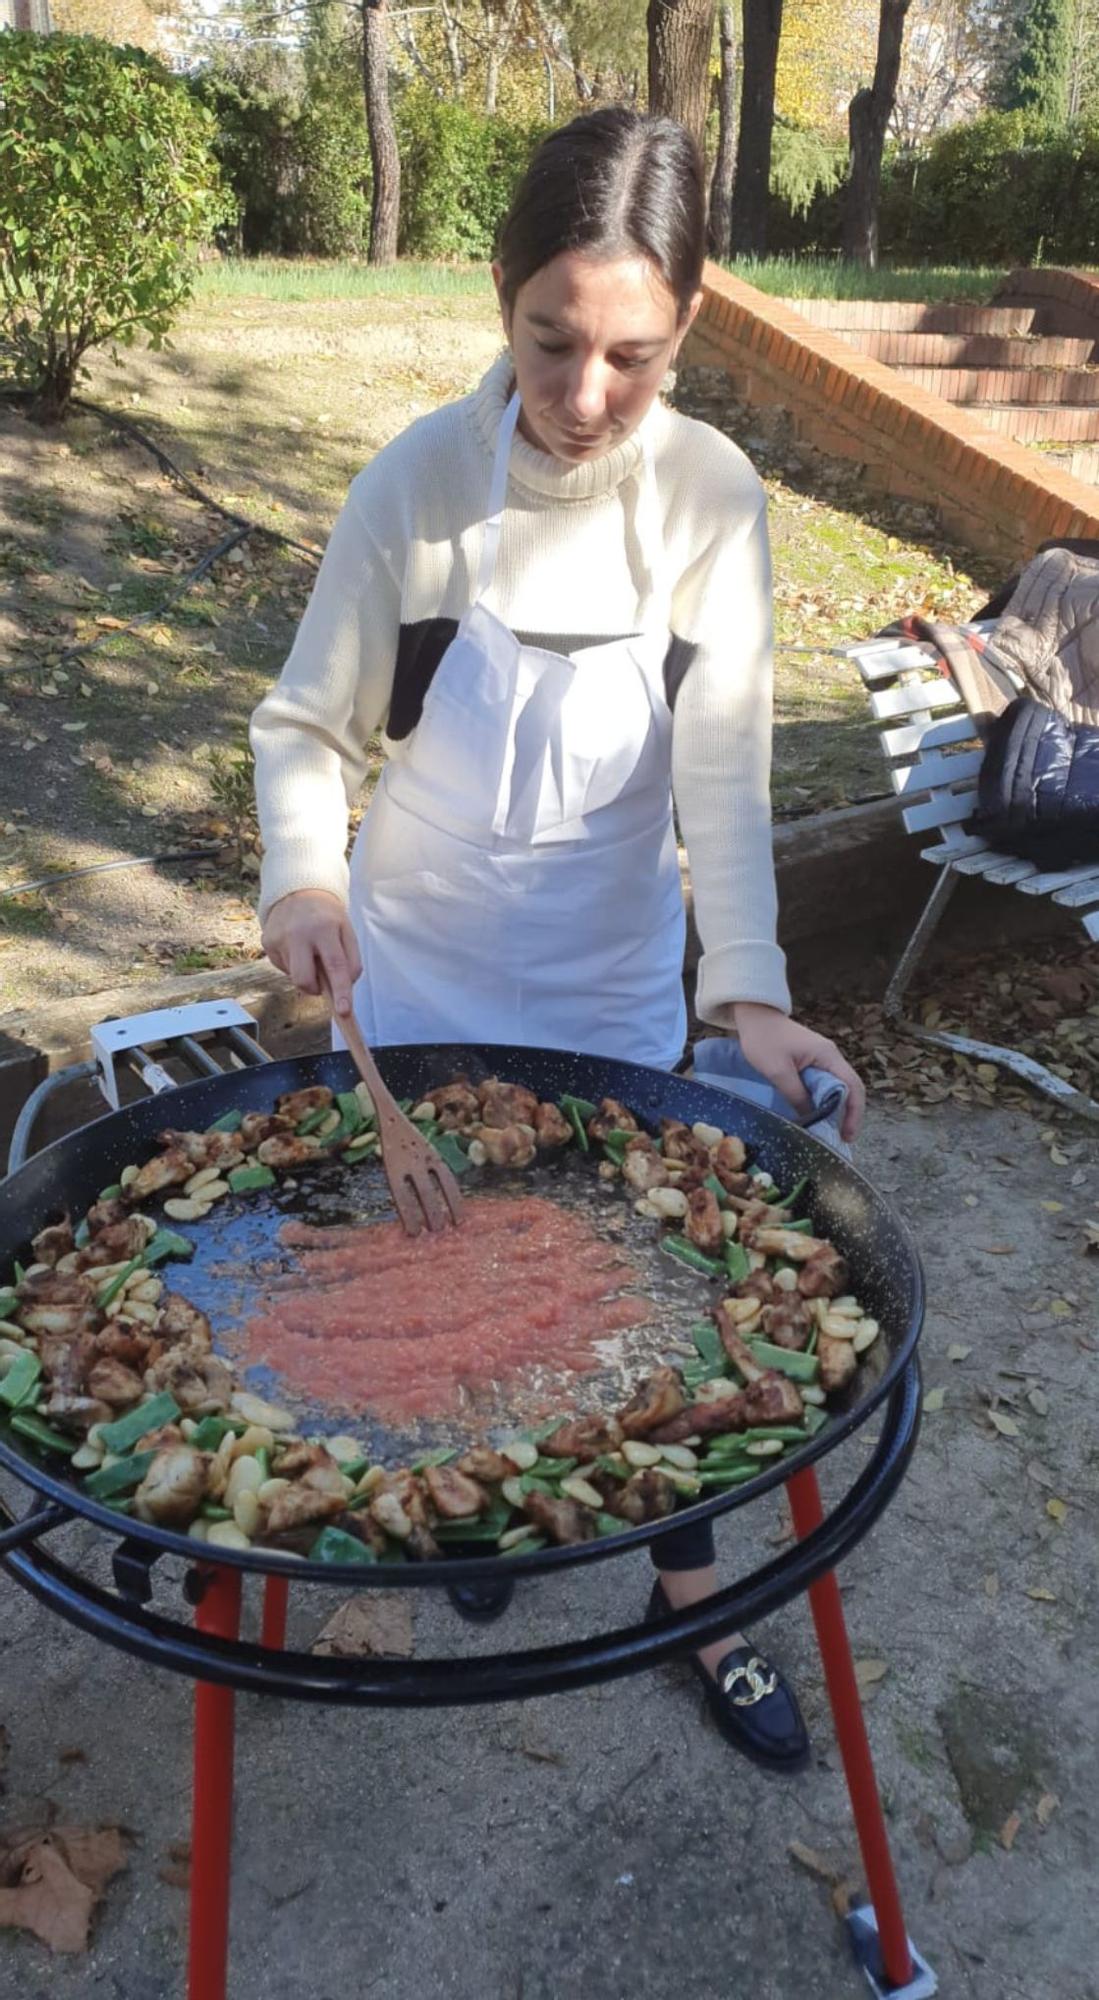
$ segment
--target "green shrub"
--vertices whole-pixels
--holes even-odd
[[[221,248],[239,253],[289,255],[301,247],[296,240],[295,204],[301,177],[297,130],[301,115],[301,78],[286,60],[271,62],[267,52],[247,52],[242,59],[217,62],[187,80],[193,95],[211,114],[215,127],[213,147],[234,204],[234,216],[217,232]]]
[[[400,252],[408,257],[478,259],[492,256],[498,228],[510,202],[512,192],[534,149],[549,128],[544,121],[516,123],[485,115],[460,102],[438,100],[420,85],[407,88],[396,110],[402,167]]]
[[[212,121],[181,84],[146,53],[86,38],[7,32],[0,35],[0,340],[19,378],[36,390],[41,415],[57,419],[68,406],[82,357],[90,347],[127,345],[143,332],[159,347],[192,288],[196,253],[227,209],[211,147]]]
[[[880,234],[889,254],[983,263],[1088,263],[1099,257],[1099,125],[1086,121],[1050,126],[1020,111],[987,113],[969,124],[944,130],[922,154],[895,159],[886,166]]]

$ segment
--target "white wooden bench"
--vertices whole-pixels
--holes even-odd
[[[843,650],[856,666],[869,694],[893,788],[901,802],[904,825],[913,834],[934,833],[938,838],[921,855],[939,869],[938,880],[891,977],[883,1003],[884,1016],[915,1039],[1004,1067],[1075,1113],[1099,1120],[1099,1103],[1024,1054],[950,1032],[930,1029],[904,1016],[904,995],[962,875],[970,875],[1029,896],[1047,896],[1079,918],[1089,939],[1099,940],[1099,867],[1088,865],[1061,872],[1041,872],[1035,864],[1003,854],[963,828],[975,807],[982,748],[953,681],[943,676],[934,653],[910,642],[879,638]],[[988,631],[987,624],[963,629]]]

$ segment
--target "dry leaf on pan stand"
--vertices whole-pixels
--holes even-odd
[[[311,1648],[312,1653],[340,1657],[385,1657],[408,1658],[413,1654],[412,1618],[408,1597],[391,1592],[358,1595],[345,1601],[325,1624]]]

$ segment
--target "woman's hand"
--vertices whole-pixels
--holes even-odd
[[[261,944],[271,962],[288,976],[300,991],[316,995],[327,988],[338,1016],[351,1012],[351,988],[362,971],[361,958],[344,903],[328,891],[310,890],[295,891],[279,899],[269,910],[262,931]]]
[[[801,1116],[811,1109],[810,1099],[800,1078],[800,1070],[812,1066],[828,1071],[846,1085],[849,1093],[841,1134],[845,1141],[855,1140],[862,1123],[865,1107],[865,1090],[859,1077],[831,1041],[786,1016],[776,1008],[757,1003],[737,1002],[732,1010],[736,1032],[746,1059],[789,1100]]]

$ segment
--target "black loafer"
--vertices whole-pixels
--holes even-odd
[[[488,1623],[501,1616],[511,1602],[515,1586],[514,1578],[507,1577],[498,1583],[474,1584],[454,1584],[447,1587],[447,1596],[458,1613],[469,1622]]]
[[[797,1772],[808,1764],[810,1751],[808,1735],[795,1694],[779,1671],[752,1642],[731,1649],[720,1661],[714,1676],[693,1656],[690,1664],[702,1684],[711,1716],[725,1741],[761,1766],[775,1771]],[[648,1619],[669,1616],[672,1609],[658,1580],[654,1585],[648,1608]]]

